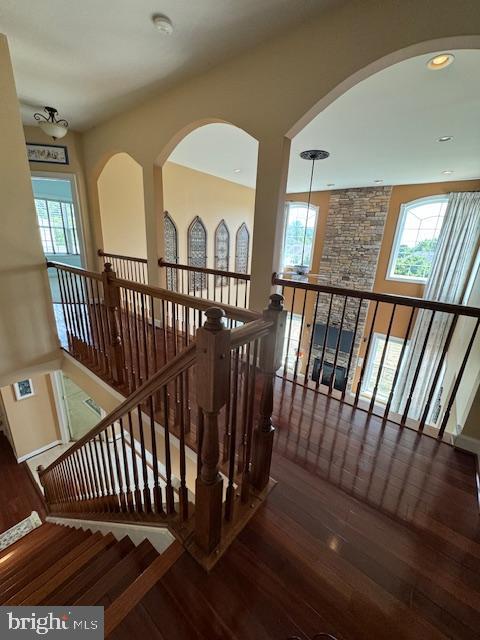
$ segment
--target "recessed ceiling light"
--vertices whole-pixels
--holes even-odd
[[[444,175],[449,175],[453,174],[453,171],[451,170],[443,170],[442,173]]]
[[[335,183],[327,183],[327,187],[331,187],[335,186]]]
[[[173,25],[171,20],[167,16],[160,14],[156,14],[152,16],[152,21],[155,26],[162,34],[169,35],[173,32]]]
[[[430,59],[427,63],[427,67],[432,70],[437,70],[442,69],[450,65],[454,61],[455,57],[452,53],[442,53]]]
[[[234,168],[234,173],[238,173],[237,174],[241,172],[241,169],[240,168],[236,168],[235,170]]]
[[[375,185],[376,184],[380,184],[383,183],[383,180],[379,179],[378,179],[374,180]]]
[[[438,142],[445,142],[453,140],[453,136],[443,136],[438,138]]]

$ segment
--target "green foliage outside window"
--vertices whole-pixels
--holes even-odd
[[[437,238],[434,239],[426,239],[419,242],[413,246],[401,245],[399,249],[397,260],[395,266],[395,275],[426,279],[429,277],[438,240]]]

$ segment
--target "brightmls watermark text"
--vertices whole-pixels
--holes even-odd
[[[56,606],[52,607],[39,606],[33,607],[24,606],[12,607],[1,606],[0,611],[0,638],[10,638],[19,640],[43,637],[52,637],[58,640],[74,636],[78,638],[87,638],[91,640],[104,640],[104,607],[91,606],[65,607]]]

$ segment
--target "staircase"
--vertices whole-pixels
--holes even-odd
[[[184,549],[176,541],[160,555],[146,538],[136,547],[128,535],[117,541],[111,533],[104,535],[47,522],[4,550],[0,554],[0,605],[47,605],[96,605],[105,607],[105,638],[111,633],[180,556]]]

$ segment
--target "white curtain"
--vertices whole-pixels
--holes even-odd
[[[480,238],[480,192],[461,192],[450,194],[444,220],[438,242],[430,276],[426,285],[424,295],[425,299],[457,304],[461,304],[470,275]],[[422,360],[407,416],[417,420],[421,418],[442,353],[452,320],[451,314],[435,312],[429,335],[422,358],[425,341],[432,318],[432,310],[419,310],[392,400],[391,410],[400,414],[404,412],[418,365],[421,358]],[[434,407],[432,402],[429,413],[431,415]]]

